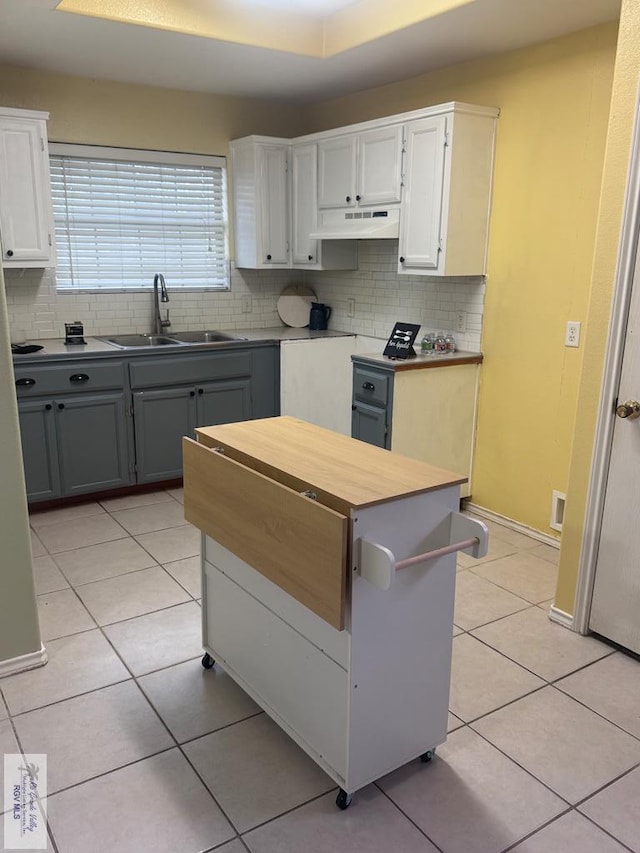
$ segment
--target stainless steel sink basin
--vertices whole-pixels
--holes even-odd
[[[203,331],[192,331],[176,332],[171,334],[172,338],[182,343],[210,343],[230,341],[246,340],[248,339],[231,333],[207,330]]]
[[[130,349],[144,347],[155,348],[159,347],[172,346],[178,347],[182,346],[211,343],[211,344],[246,340],[248,339],[232,333],[209,330],[201,331],[174,332],[170,335],[142,334],[136,334],[104,336],[99,339],[121,349]]]
[[[149,347],[176,346],[180,345],[180,342],[170,337],[152,334],[131,334],[127,335],[123,335],[105,336],[100,339],[119,348],[125,349],[130,348]]]

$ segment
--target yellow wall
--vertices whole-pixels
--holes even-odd
[[[580,417],[576,422],[569,478],[569,490],[565,517],[556,602],[559,609],[572,613],[577,579],[590,470],[608,331],[613,285],[614,281],[632,134],[640,77],[640,0],[623,0],[604,171],[588,312],[587,335],[584,341],[583,368],[579,387],[578,406]]]
[[[549,525],[552,489],[566,490],[583,349],[564,348],[564,330],[567,319],[586,321],[596,225],[618,25],[607,24],[528,48],[462,64],[402,82],[322,104],[310,109],[310,130],[317,130],[456,99],[500,108],[483,340],[484,362],[482,372],[473,492],[473,502],[552,535]]]
[[[227,155],[229,140],[251,134],[294,136],[301,132],[302,116],[298,108],[262,100],[188,92],[145,86],[102,81],[0,65],[0,105],[7,107],[47,110],[51,114],[48,130],[49,138],[54,141]]]

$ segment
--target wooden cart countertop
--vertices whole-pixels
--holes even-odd
[[[312,488],[326,505],[346,514],[351,510],[467,482],[465,477],[334,432],[289,416],[284,416],[196,429],[199,442],[209,447],[221,446],[236,460],[292,488],[302,490]]]

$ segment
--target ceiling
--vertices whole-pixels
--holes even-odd
[[[462,61],[531,44],[611,20],[619,16],[620,0],[398,0],[392,3],[387,0],[160,0],[156,3],[115,0],[0,0],[0,63],[102,79],[153,85],[185,90],[273,99],[291,103],[310,103],[389,83]]]

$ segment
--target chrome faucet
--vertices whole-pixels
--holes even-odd
[[[163,320],[161,316],[160,302],[167,303],[170,301],[167,291],[164,277],[161,273],[157,273],[154,277],[153,289],[154,309],[154,318],[155,334],[162,335],[164,329],[168,328],[171,324],[169,318],[169,308],[166,312],[166,319]]]

